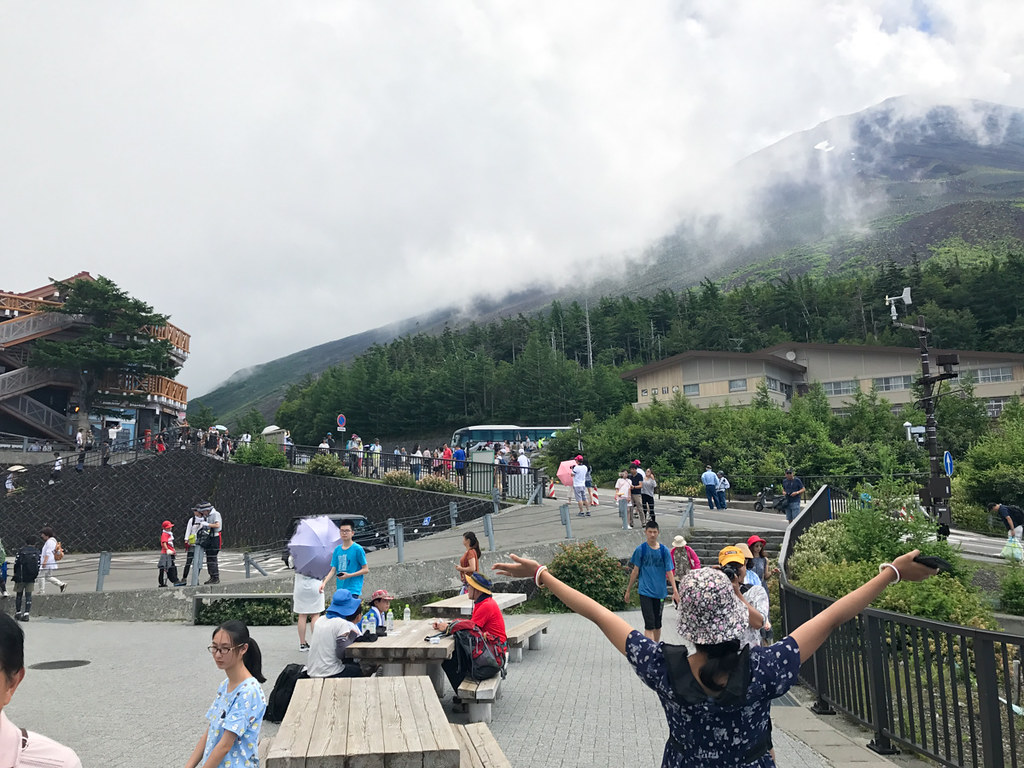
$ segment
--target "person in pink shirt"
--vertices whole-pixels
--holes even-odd
[[[3,709],[7,706],[24,677],[24,632],[18,623],[9,615],[0,613],[0,766],[17,766],[21,768],[82,768],[82,764],[74,751],[46,737],[17,726],[10,721]]]

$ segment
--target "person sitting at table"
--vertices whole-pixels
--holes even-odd
[[[378,629],[386,627],[386,620],[387,614],[394,597],[385,590],[381,589],[374,592],[371,596],[370,605],[360,622],[360,629],[363,633],[367,631],[368,618],[372,614],[375,620],[375,624]],[[379,631],[378,634],[384,634]]]
[[[362,671],[358,663],[345,658],[345,651],[362,633],[358,625],[362,616],[362,605],[360,600],[345,589],[338,589],[334,594],[332,601],[324,616],[314,624],[310,639],[306,672],[312,678],[355,677],[362,676]]]
[[[493,598],[493,583],[480,573],[466,574],[467,597],[473,605],[470,621],[482,630],[489,641],[503,648],[507,642],[506,626],[499,606]],[[459,686],[468,674],[471,666],[471,659],[464,658],[461,645],[457,642],[452,657],[444,661],[442,667],[456,694],[453,698],[453,704],[458,705],[462,703],[457,694]],[[449,634],[458,622],[441,620],[435,620],[432,625],[435,629]]]

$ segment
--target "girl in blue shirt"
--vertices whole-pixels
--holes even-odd
[[[247,626],[241,621],[231,620],[216,628],[212,635],[213,644],[208,648],[218,668],[224,670],[227,676],[218,689],[217,695],[206,715],[209,725],[186,764],[184,768],[224,768],[258,768],[258,738],[267,702],[260,684],[265,681],[261,668],[261,652],[256,642],[250,637]]]

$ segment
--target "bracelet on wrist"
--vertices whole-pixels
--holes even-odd
[[[895,573],[896,577],[895,583],[899,583],[901,580],[901,576],[896,566],[891,563],[883,563],[879,565],[879,573],[881,574],[885,568],[890,568]]]
[[[535,586],[542,589],[542,585],[540,583],[540,577],[541,573],[547,570],[547,565],[540,565],[535,572],[534,577]]]

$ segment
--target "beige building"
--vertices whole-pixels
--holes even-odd
[[[647,407],[654,399],[667,400],[680,393],[698,407],[706,408],[716,404],[749,405],[752,401],[761,383],[765,382],[771,399],[787,409],[794,393],[799,394],[813,383],[820,381],[835,413],[842,413],[854,392],[875,390],[896,408],[913,401],[912,384],[920,375],[920,354],[918,349],[875,346],[785,343],[752,353],[691,351],[626,372],[622,377],[637,382],[637,408]],[[930,357],[934,373],[939,354],[958,354],[960,364],[955,368],[962,378],[970,373],[975,383],[975,396],[986,401],[990,417],[998,416],[1006,402],[1024,392],[1024,355],[1018,354],[932,349]]]

